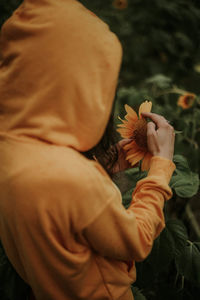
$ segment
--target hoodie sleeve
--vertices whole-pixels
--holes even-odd
[[[118,260],[127,261],[131,260],[140,261],[145,259],[151,251],[154,239],[158,236],[165,226],[163,211],[164,201],[170,199],[172,195],[172,192],[168,184],[175,168],[174,162],[158,156],[152,158],[150,169],[146,178],[139,181],[132,195],[132,201],[127,211],[120,202],[115,199],[112,199],[99,216],[91,223],[87,227],[83,232],[83,236],[95,251],[102,256]]]

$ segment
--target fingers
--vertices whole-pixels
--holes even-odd
[[[147,125],[147,133],[148,135],[152,133],[155,133],[156,128],[156,124],[152,122],[148,122]]]
[[[151,153],[152,152],[159,151],[159,148],[157,143],[157,139],[156,124],[152,122],[148,122],[147,125],[147,139],[148,147]]]
[[[125,138],[127,139],[123,139],[118,142],[119,147],[122,147],[131,142],[132,142],[132,139]]]
[[[164,117],[154,113],[142,113],[143,118],[144,117],[147,117],[151,119],[154,123],[155,122],[158,127],[162,127],[168,124],[169,124],[165,118]]]
[[[164,117],[156,114],[154,113],[142,113],[142,116],[150,118],[152,121],[147,123],[147,142],[149,151],[151,152],[153,156],[159,156],[171,159],[173,158],[174,146],[174,142],[175,136],[174,129]]]

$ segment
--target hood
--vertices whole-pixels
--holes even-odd
[[[79,151],[87,151],[97,144],[102,137],[108,121],[114,100],[121,62],[122,56],[122,47],[116,36],[103,21],[77,1],[73,0],[25,0],[22,4],[4,24],[1,30],[0,47],[1,51],[0,80],[0,133],[22,137],[27,137],[59,145],[72,147]]]

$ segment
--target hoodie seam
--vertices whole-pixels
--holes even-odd
[[[101,275],[101,277],[103,281],[105,287],[109,295],[111,300],[115,300],[114,299],[108,287],[106,282],[102,271],[99,265],[99,263],[98,263],[96,258],[94,254],[93,256],[99,271]]]
[[[82,225],[79,231],[80,232],[82,232],[84,230],[94,222],[106,209],[112,202],[113,201],[115,201],[115,199],[120,197],[120,192],[111,180],[110,184],[110,188],[112,188],[112,194],[109,194],[106,203],[105,202],[103,203],[102,201],[102,206],[100,210],[94,215],[89,219],[87,223],[83,224]],[[87,177],[91,179],[87,181],[90,182],[88,185],[88,188],[90,191],[91,187],[91,182],[93,181],[93,174],[89,174],[91,175]],[[104,194],[103,190],[99,189],[99,186],[94,194]],[[120,202],[123,208],[123,206],[122,201],[120,199]],[[104,177],[104,176],[100,174],[100,176]],[[96,185],[94,181],[94,186]],[[106,197],[106,195],[103,196]]]
[[[96,215],[93,215],[93,216],[85,225],[84,224],[80,230],[80,232],[84,231],[87,227],[91,226],[92,223],[95,222],[95,221],[104,211],[110,204],[111,203],[113,198],[111,198],[102,208]]]

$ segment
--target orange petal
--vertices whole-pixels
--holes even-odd
[[[131,138],[132,134],[132,131],[126,128],[119,128],[115,130],[120,133],[121,137],[126,138]]]
[[[123,145],[123,149],[127,151],[131,149],[133,149],[134,150],[137,146],[134,140],[132,141],[124,146]]]
[[[152,104],[152,102],[150,101],[146,101],[142,103],[139,108],[139,118],[141,118],[141,113],[143,112],[147,112],[147,113],[151,112]]]
[[[123,128],[127,128],[127,125],[125,124],[117,124],[117,127]]]
[[[134,122],[138,120],[138,117],[136,113],[129,105],[125,104],[125,109],[127,113],[128,114],[124,117],[129,121],[130,120],[134,121]]]
[[[117,128],[116,130],[120,133],[127,133],[131,135],[133,134],[133,130],[129,128],[123,127],[125,128]]]
[[[119,115],[118,118],[123,124],[127,124],[128,122],[129,121],[123,120]]]
[[[141,150],[135,142],[134,140],[124,146],[123,148],[126,152],[126,160],[127,160],[132,164],[130,165],[134,165],[144,157],[145,152]]]
[[[136,152],[132,154],[127,156],[126,159],[127,160],[131,163],[132,166],[139,162],[144,156],[144,151],[139,151],[137,152]]]
[[[118,115],[118,119],[124,124],[117,124],[118,127],[122,127],[134,130],[134,129],[135,125],[134,127],[135,122],[131,119],[129,121],[121,119]]]
[[[153,155],[151,153],[147,152],[144,156],[141,167],[142,172],[143,171],[148,171],[150,167],[150,162]]]
[[[127,128],[132,130],[133,132],[134,128],[134,125],[131,124],[126,121],[127,123],[124,122],[123,124],[117,124],[117,127]]]
[[[191,93],[187,93],[179,97],[177,104],[179,106],[183,108],[181,109],[186,109],[190,108],[193,104],[195,100],[196,95]]]

